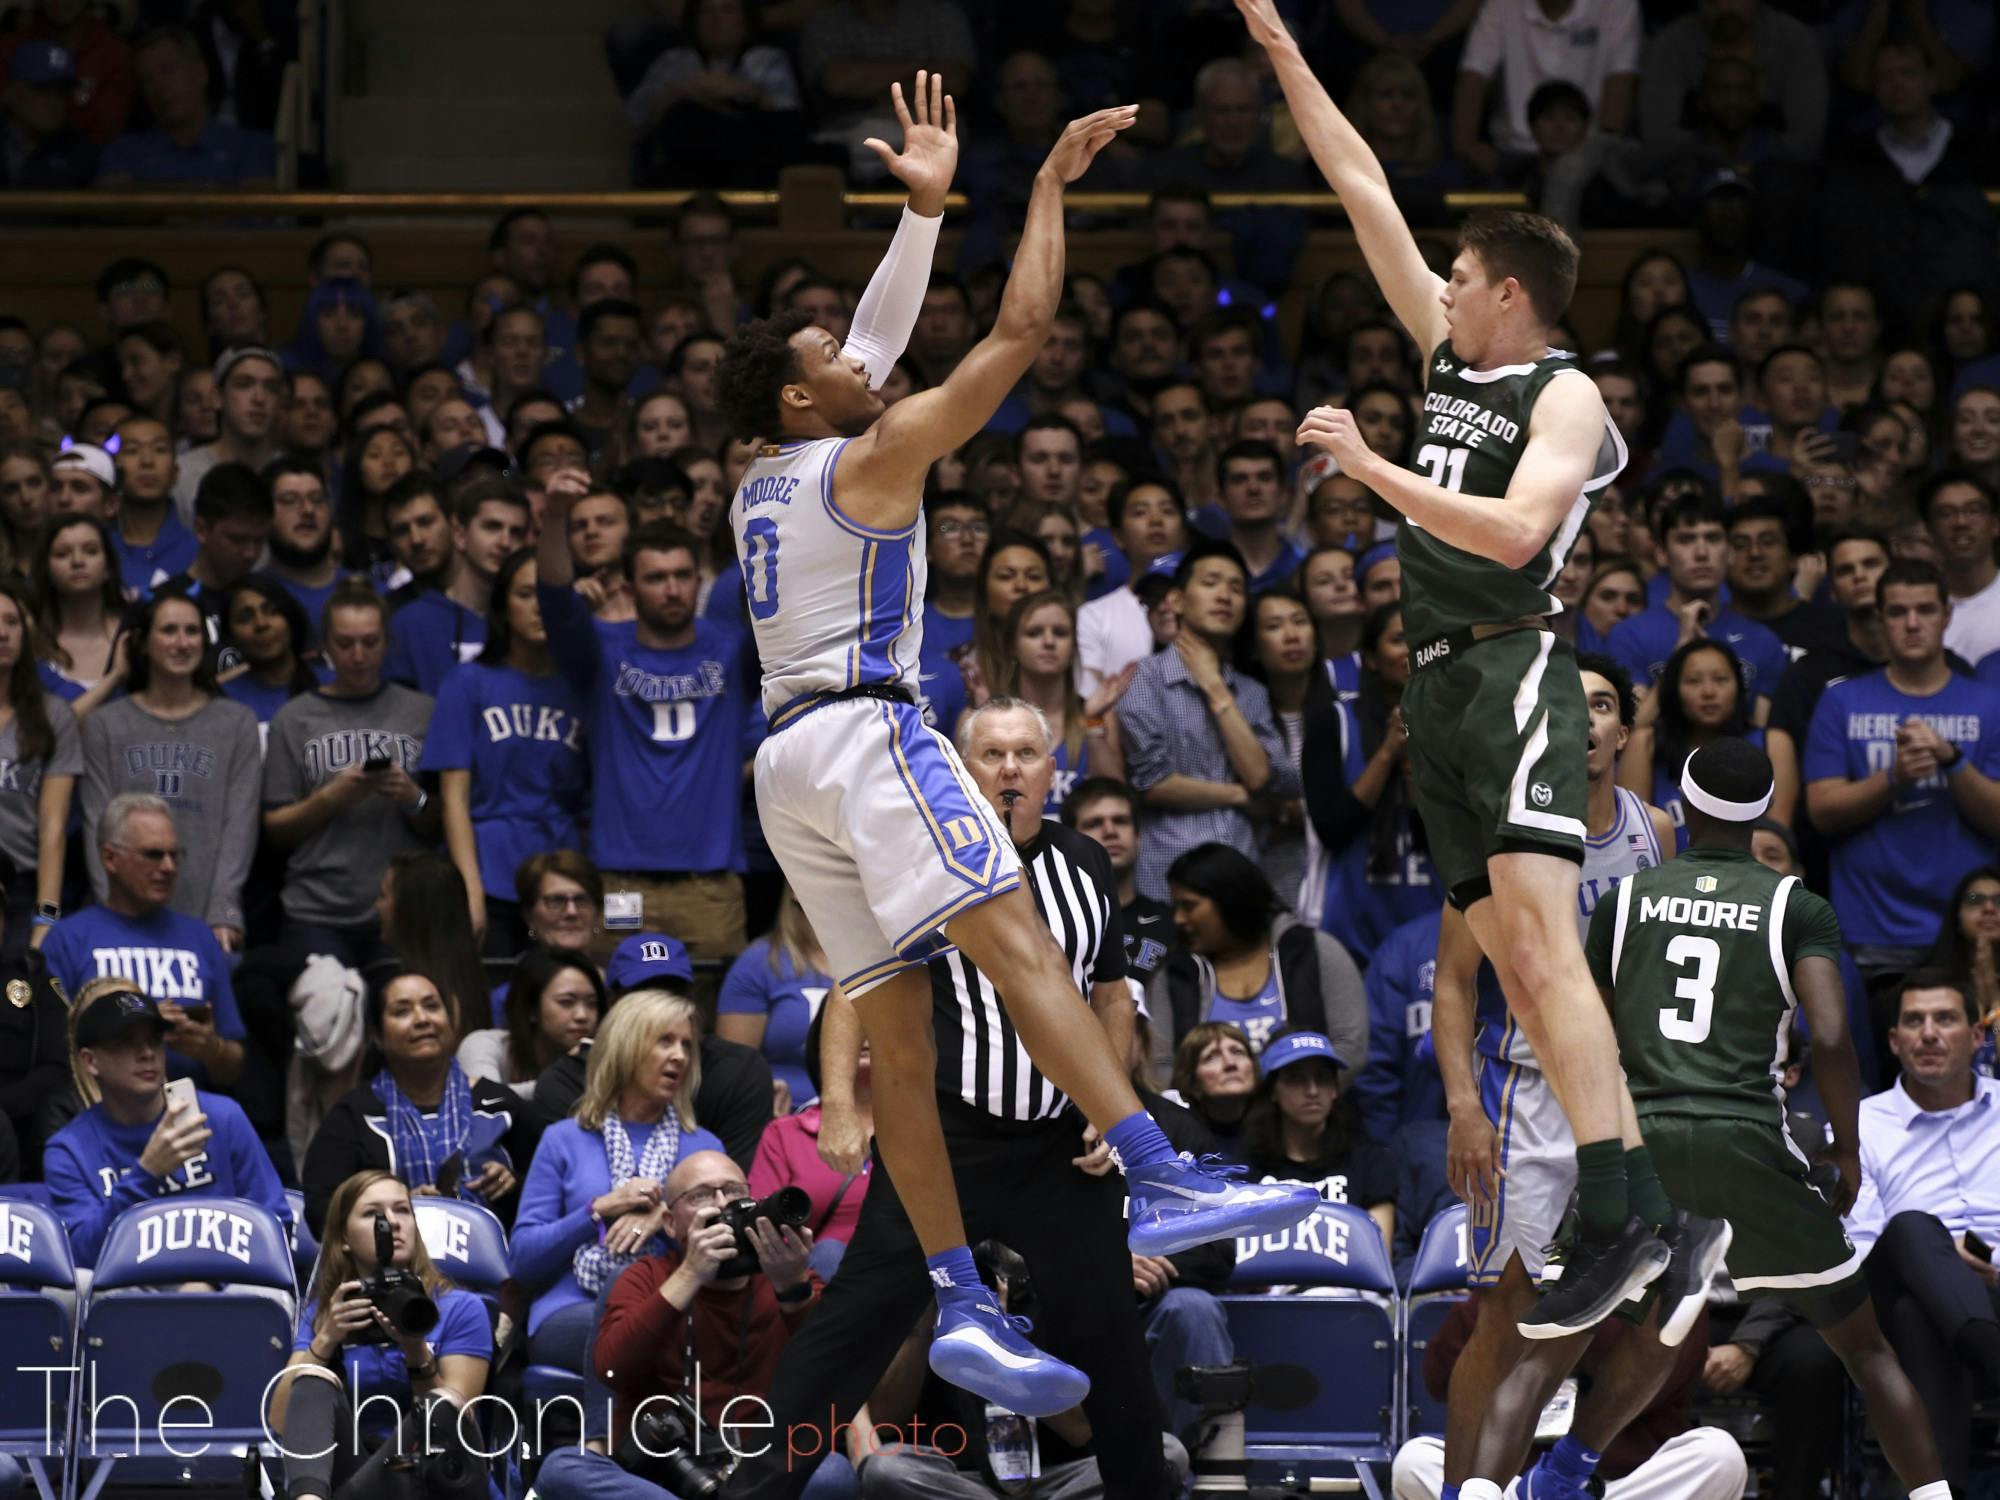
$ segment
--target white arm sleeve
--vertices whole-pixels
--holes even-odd
[[[844,353],[863,359],[870,389],[879,389],[908,344],[929,280],[943,217],[918,216],[906,207],[887,252],[856,307]]]

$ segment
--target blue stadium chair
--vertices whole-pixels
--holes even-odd
[[[1351,1205],[1322,1203],[1311,1217],[1282,1234],[1236,1241],[1236,1262],[1223,1301],[1238,1358],[1257,1366],[1292,1366],[1285,1384],[1310,1396],[1289,1411],[1255,1400],[1245,1411],[1246,1454],[1255,1474],[1293,1479],[1354,1475],[1368,1495],[1381,1494],[1380,1481],[1370,1466],[1390,1463],[1399,1427],[1396,1406],[1398,1378],[1397,1300],[1393,1269],[1378,1227],[1366,1213]],[[1279,1288],[1262,1294],[1245,1294],[1252,1287]]]
[[[297,1189],[285,1189],[284,1193],[292,1211],[293,1225],[293,1257],[297,1284],[303,1293],[310,1290],[312,1272],[317,1264],[319,1244],[315,1227],[307,1222],[304,1193]]]
[[[54,1203],[52,1191],[45,1182],[17,1182],[0,1185],[0,1200],[22,1201],[39,1205],[45,1208],[53,1208]]]
[[[479,1295],[491,1310],[496,1310],[501,1286],[507,1278],[507,1236],[498,1218],[481,1204],[446,1197],[417,1197],[413,1201],[418,1228],[436,1269],[456,1285]]]
[[[75,1446],[77,1462],[96,1461],[80,1500],[95,1500],[121,1464],[132,1464],[142,1473],[185,1476],[204,1461],[175,1455],[208,1443],[206,1462],[244,1464],[243,1456],[275,1453],[262,1424],[268,1388],[289,1357],[297,1315],[292,1246],[278,1217],[260,1204],[241,1199],[182,1197],[142,1203],[115,1219],[102,1250],[82,1313],[81,1337],[86,1363],[83,1388],[99,1415],[96,1434],[80,1419]],[[221,1290],[181,1290],[188,1282],[217,1286]]]
[[[1425,1388],[1422,1371],[1427,1345],[1452,1309],[1467,1296],[1468,1254],[1468,1211],[1465,1204],[1457,1202],[1435,1217],[1426,1228],[1412,1268],[1403,1314],[1402,1334],[1404,1387],[1402,1405],[1405,1424],[1399,1442],[1418,1436],[1443,1436],[1446,1412],[1444,1402],[1432,1400]]]
[[[74,1363],[76,1312],[76,1271],[64,1227],[49,1207],[20,1198],[0,1202],[0,1350],[8,1353],[0,1362],[0,1453],[17,1457],[30,1476],[41,1500],[69,1494],[66,1473],[75,1378],[36,1370],[35,1366],[67,1367]]]

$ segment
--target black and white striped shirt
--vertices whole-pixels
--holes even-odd
[[[954,950],[930,962],[938,1061],[937,1090],[1002,1119],[1022,1123],[1053,1118],[1065,1108],[1068,1099],[1033,1065],[992,983],[964,954]],[[1101,846],[1084,834],[1046,820],[1034,841],[1020,847],[1024,884],[1068,960],[1072,976],[1086,1000],[1093,985],[1125,979],[1126,964],[1116,878]],[[1093,1013],[1079,1017],[1081,1024],[1098,1025]]]

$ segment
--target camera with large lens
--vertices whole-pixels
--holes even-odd
[[[678,1395],[662,1395],[648,1398],[633,1415],[629,1431],[619,1443],[613,1458],[626,1472],[657,1485],[679,1500],[701,1500],[719,1494],[735,1460],[716,1434],[709,1431],[692,1405]]]
[[[719,1220],[733,1229],[735,1239],[732,1259],[718,1269],[718,1278],[730,1279],[754,1273],[761,1269],[760,1260],[747,1232],[760,1218],[769,1219],[774,1227],[801,1228],[807,1223],[811,1209],[811,1199],[804,1189],[787,1185],[760,1201],[746,1197],[726,1203],[720,1209]]]
[[[360,1282],[360,1291],[387,1320],[399,1336],[413,1337],[426,1335],[437,1326],[440,1314],[418,1274],[393,1265],[394,1236],[386,1216],[378,1215],[374,1218],[375,1273]],[[375,1324],[354,1334],[354,1342],[388,1343],[391,1339]]]

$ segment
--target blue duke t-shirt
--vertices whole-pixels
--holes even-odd
[[[148,917],[126,917],[95,904],[58,921],[50,931],[42,950],[50,971],[73,999],[92,979],[119,976],[150,997],[184,1006],[210,1005],[217,1035],[230,1040],[244,1040],[245,1030],[233,992],[228,959],[207,923],[165,907]],[[170,1077],[192,1076],[203,1087],[208,1082],[204,1067],[170,1048],[166,1055]]]
[[[448,674],[456,667],[477,657],[486,640],[486,618],[468,609],[442,592],[428,589],[394,612],[389,624],[390,643],[383,674],[389,680],[409,685],[435,698]]]
[[[796,969],[790,957],[767,937],[752,942],[737,959],[724,980],[717,1002],[718,1013],[756,1015],[767,1018],[760,1049],[776,1077],[786,1081],[795,1110],[818,1096],[806,1068],[806,1041],[811,1023],[834,982],[828,975]]]
[[[589,856],[602,870],[644,872],[743,871],[743,766],[765,729],[748,635],[697,618],[691,644],[671,651],[640,646],[637,622],[599,623],[574,589],[540,586],[537,593],[557,666],[582,699],[593,790]]]
[[[1679,643],[1680,620],[1662,603],[1621,622],[1609,633],[1607,652],[1630,673],[1636,685],[1647,686],[1657,681]],[[1716,614],[1704,631],[1708,638],[1726,643],[1741,660],[1746,687],[1751,695],[1774,696],[1790,658],[1780,638],[1764,626],[1725,608]]]
[[[1242,1029],[1253,1055],[1260,1054],[1273,1033],[1284,1020],[1284,1001],[1280,992],[1276,958],[1274,951],[1269,975],[1257,995],[1247,1000],[1232,999],[1216,992],[1205,1021],[1232,1024]]]
[[[413,1398],[405,1357],[397,1345],[349,1344],[341,1353],[343,1382],[355,1411],[362,1414],[360,1431],[371,1440],[385,1436],[396,1426],[390,1411],[408,1410]],[[467,1356],[490,1361],[493,1353],[491,1325],[485,1306],[474,1293],[453,1287],[437,1297],[439,1321],[427,1338],[435,1357]],[[292,1351],[309,1351],[318,1312],[318,1301],[308,1301],[302,1309]],[[364,1406],[375,1395],[388,1399]]]
[[[2000,847],[1973,828],[1957,808],[1945,772],[1913,785],[1897,784],[1887,812],[1832,842],[1832,899],[1848,942],[1855,944],[1929,948],[1958,881],[1971,869],[1994,861]],[[2000,778],[2000,691],[1954,673],[1938,693],[1918,698],[1898,690],[1881,670],[1830,685],[1815,711],[1804,755],[1805,781],[1833,778],[1861,780],[1894,765],[1896,729],[1913,715],[1958,747],[1980,774]]]
[[[953,736],[958,717],[967,704],[963,678],[956,657],[971,649],[976,622],[970,616],[962,619],[944,615],[933,606],[925,604],[919,667],[920,708],[925,712],[926,722],[947,736]]]
[[[490,895],[513,899],[515,872],[524,859],[551,849],[575,848],[589,788],[581,712],[571,685],[555,672],[535,677],[506,666],[489,666],[474,662],[451,669],[439,687],[420,766],[425,772],[470,771],[470,808],[483,886]]]

